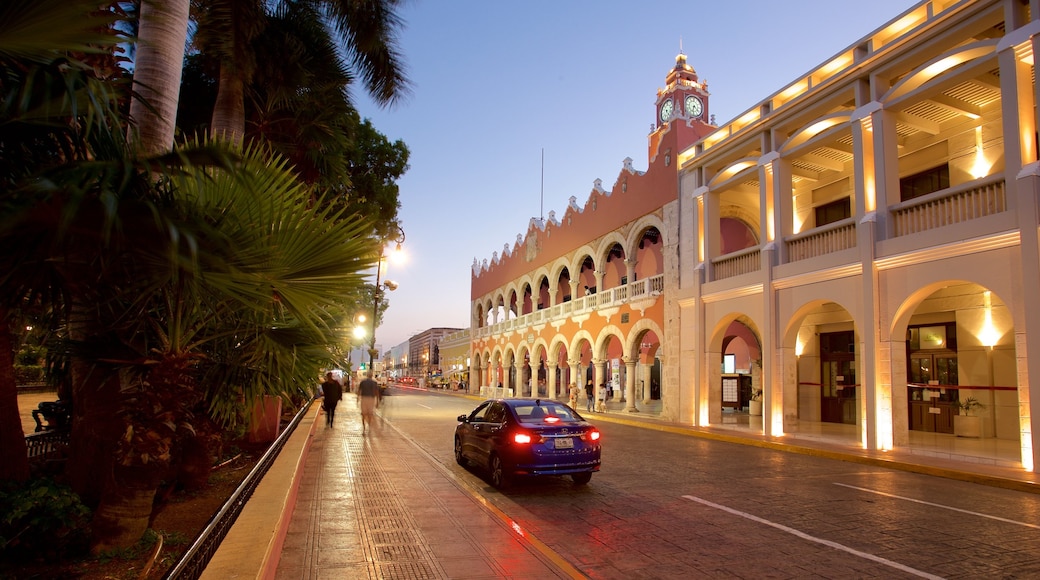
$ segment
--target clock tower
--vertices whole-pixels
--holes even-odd
[[[681,53],[677,54],[675,67],[666,75],[666,88],[658,90],[657,97],[657,129],[676,119],[696,120],[706,124],[709,118],[708,113],[708,98],[707,83],[699,81],[696,71],[687,63],[685,54]]]
[[[709,121],[709,95],[706,81],[700,81],[696,72],[687,62],[685,53],[680,52],[675,59],[676,63],[666,76],[666,87],[657,91],[656,110],[656,119],[650,138],[651,158],[658,153],[666,134],[670,134],[668,140],[681,151],[715,129]]]

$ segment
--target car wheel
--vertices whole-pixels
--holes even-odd
[[[571,475],[571,477],[575,484],[582,485],[589,483],[592,477],[592,472],[583,472],[581,473],[575,473]]]
[[[455,459],[458,465],[465,467],[468,465],[468,461],[463,453],[462,444],[460,438],[456,437],[454,444],[454,449]]]
[[[493,455],[489,463],[489,467],[491,483],[495,488],[502,489],[508,485],[509,481],[509,477],[501,458],[497,455]]]

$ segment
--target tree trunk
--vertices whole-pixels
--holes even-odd
[[[133,81],[134,96],[131,101],[130,115],[138,130],[140,139],[140,152],[147,155],[161,153],[171,150],[174,142],[175,126],[187,31],[190,4],[190,0],[145,0],[141,3],[140,18]]]
[[[8,313],[0,308],[0,481],[10,480],[23,481],[29,477],[29,466],[25,441],[19,411],[16,381],[14,371],[14,345],[8,325],[5,321]]]
[[[102,500],[94,515],[91,525],[93,534],[92,553],[97,554],[113,550],[132,548],[142,537],[149,524],[160,477],[161,466],[117,466],[113,471],[113,476],[106,487]]]
[[[217,97],[211,121],[211,136],[231,141],[236,143],[241,142],[244,135],[245,125],[244,98],[244,84],[242,79],[232,71],[230,66],[222,64],[220,68]]]
[[[122,433],[122,422],[118,418],[121,407],[120,384],[117,376],[107,375],[88,361],[72,360],[73,387],[72,406],[73,412],[67,473],[72,488],[81,498],[84,504],[92,508],[98,505],[105,484],[111,477],[114,455],[117,442]]]

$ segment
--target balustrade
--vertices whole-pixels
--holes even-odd
[[[478,335],[484,339],[511,330],[519,330],[536,324],[545,323],[589,310],[619,305],[635,299],[644,298],[647,294],[658,295],[664,291],[664,275],[660,274],[645,279],[585,296],[511,319],[481,328]]]
[[[787,238],[788,261],[793,262],[813,258],[856,247],[856,229],[854,217],[839,221],[812,229]]]
[[[1003,212],[1006,208],[1005,182],[1002,173],[993,176],[937,192],[901,203],[892,207],[893,235],[897,237],[921,232]]]
[[[721,256],[713,260],[714,280],[720,280],[753,272],[759,271],[761,267],[760,247],[756,246]]]

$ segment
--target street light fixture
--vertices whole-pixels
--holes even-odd
[[[375,364],[375,359],[378,353],[376,346],[376,327],[379,315],[379,305],[384,293],[384,289],[388,291],[393,291],[398,288],[398,284],[390,280],[381,281],[381,277],[386,250],[385,243],[380,243],[380,250],[379,259],[377,263],[375,288],[373,294],[372,331],[371,333],[369,353],[370,357],[369,366],[370,371],[374,372]],[[402,245],[405,240],[405,235],[403,231],[400,227],[395,225],[397,233],[397,237],[392,240],[396,243],[395,253],[400,254]]]

